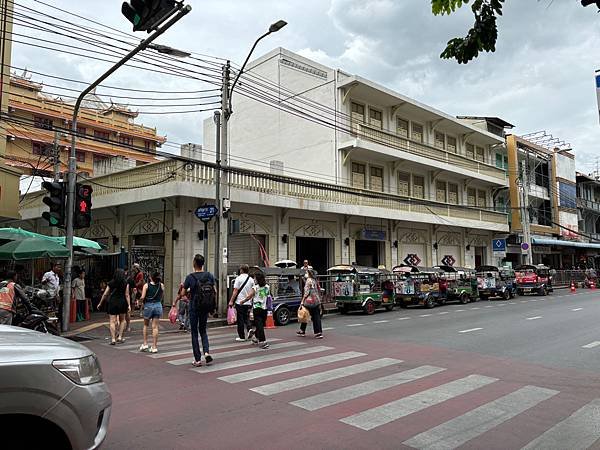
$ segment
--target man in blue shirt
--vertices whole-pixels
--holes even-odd
[[[215,285],[215,277],[209,272],[204,271],[205,258],[201,254],[196,254],[193,261],[194,272],[190,273],[186,278],[184,282],[184,289],[190,293],[189,315],[191,332],[192,346],[194,357],[193,367],[197,367],[201,366],[202,353],[200,352],[198,338],[198,332],[200,333],[205,361],[207,365],[211,363],[213,359],[209,352],[209,342],[207,332],[207,322],[209,314],[215,310],[216,306],[215,298],[217,293]]]

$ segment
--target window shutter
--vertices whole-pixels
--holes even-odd
[[[422,143],[423,141],[423,126],[419,124],[412,123],[412,132],[411,136],[413,140]]]
[[[446,182],[437,181],[436,184],[436,201],[441,202],[445,203],[446,201]]]
[[[398,174],[398,194],[404,196],[410,196],[410,174],[402,172]]]
[[[408,121],[407,121],[403,119],[397,118],[397,134],[400,136],[408,138],[408,125],[409,127]]]
[[[448,152],[456,153],[457,151],[457,142],[455,137],[448,136],[446,137],[447,141],[447,148]]]
[[[476,149],[476,158],[475,158],[477,161],[484,162],[485,158],[485,153],[484,148],[477,146]]]
[[[483,190],[478,190],[477,195],[477,206],[480,207],[486,207],[486,192]]]
[[[382,112],[374,109],[369,108],[369,124],[379,129],[382,129]]]
[[[379,191],[383,191],[383,169],[376,167],[370,167],[370,186],[371,190]]]
[[[445,136],[443,133],[435,131],[435,147],[442,149],[446,148],[445,147]]]
[[[468,188],[467,193],[467,202],[468,206],[476,206],[476,190],[472,188]]]
[[[474,159],[475,157],[475,149],[473,144],[467,143],[466,146],[466,156],[469,158]]]
[[[356,188],[365,189],[365,166],[361,164],[352,163],[352,186]]]
[[[448,202],[454,204],[458,204],[458,185],[449,183],[448,186]]]
[[[424,177],[420,176],[413,176],[412,196],[418,198],[424,198]]]

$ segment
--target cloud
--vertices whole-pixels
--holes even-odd
[[[504,14],[498,21],[500,35],[496,53],[482,55],[466,66],[438,58],[448,39],[464,34],[474,21],[468,5],[450,16],[436,17],[431,14],[430,2],[418,0],[292,0],[285,2],[273,0],[187,0],[193,11],[160,39],[160,43],[204,54],[215,55],[239,63],[243,60],[255,39],[267,29],[269,24],[281,18],[290,22],[287,27],[262,41],[257,47],[255,57],[277,46],[282,46],[329,66],[358,74],[452,114],[499,116],[516,125],[517,134],[543,129],[572,144],[581,170],[589,171],[596,155],[600,132],[593,78],[600,41],[599,22],[592,8],[583,8],[575,1],[505,1]],[[63,55],[15,43],[14,64],[71,78],[93,80],[108,64],[71,55]],[[125,68],[111,76],[108,84],[140,89],[173,90],[197,90],[206,85],[198,81]],[[154,125],[173,142],[202,142],[200,122],[211,112],[185,115],[143,115],[139,118],[147,125]],[[52,4],[84,16],[92,15],[101,22],[129,33],[130,25],[120,14],[119,2],[57,0]],[[67,18],[64,14],[43,7],[32,0],[22,0],[22,5]],[[70,18],[69,20],[99,29],[100,26]],[[108,30],[113,37],[123,37],[113,30]],[[35,33],[30,29],[22,29],[24,33]],[[144,33],[136,33],[140,40]]]

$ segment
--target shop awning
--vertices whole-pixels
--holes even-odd
[[[600,243],[588,243],[572,241],[568,241],[553,239],[548,239],[532,238],[532,245],[560,246],[567,247],[573,247],[591,249],[600,249]]]

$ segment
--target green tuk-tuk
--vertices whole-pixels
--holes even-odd
[[[328,272],[331,282],[332,296],[340,313],[345,314],[353,310],[360,310],[369,315],[374,313],[377,308],[384,307],[390,312],[394,307],[392,274],[387,270],[353,265],[340,265],[329,268]]]
[[[464,305],[472,301],[476,301],[479,299],[477,273],[474,269],[465,268],[442,265],[434,268],[443,271],[442,277],[444,281],[442,283],[446,285],[444,298],[442,300],[443,304],[447,301],[458,301]]]
[[[442,297],[440,291],[439,278],[442,272],[440,269],[403,265],[393,267],[392,271],[396,277],[395,288],[395,303],[399,305],[403,308],[413,305],[428,308],[432,308],[438,304],[442,304]]]

